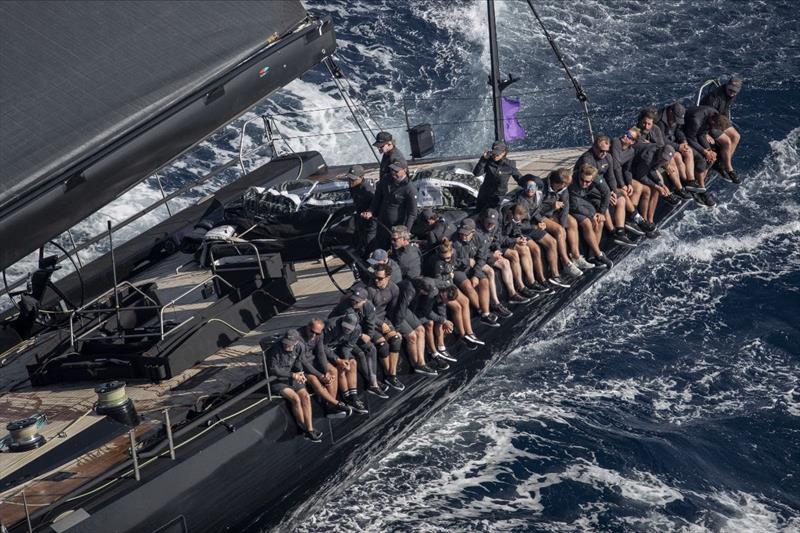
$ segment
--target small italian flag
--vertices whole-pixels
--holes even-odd
[[[263,66],[259,71],[259,77],[262,78],[267,74],[270,68],[269,66]]]

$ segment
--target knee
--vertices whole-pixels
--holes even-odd
[[[388,343],[390,352],[394,353],[399,352],[402,345],[402,340],[400,336],[396,336],[392,338],[388,341]]]
[[[731,144],[731,139],[726,135],[724,134],[722,135],[716,139],[716,143],[721,147],[729,147]]]

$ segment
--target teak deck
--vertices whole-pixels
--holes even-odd
[[[227,391],[261,368],[262,360],[258,342],[264,335],[277,334],[288,328],[301,326],[314,316],[325,316],[341,295],[329,278],[321,261],[295,262],[298,281],[291,286],[298,303],[245,336],[174,378],[157,383],[141,382],[128,384],[128,392],[140,413],[151,413],[158,420],[160,410],[169,408],[172,421],[182,420],[185,414],[202,397]],[[6,434],[5,424],[38,413],[45,413],[50,422],[39,432],[48,439],[46,445],[27,453],[0,453],[0,480],[104,418],[93,414],[95,381],[66,385],[35,388],[27,387],[0,397],[0,438]],[[21,493],[24,488],[31,508],[52,503],[65,494],[128,458],[127,435],[122,435],[100,448],[56,469],[55,472],[69,472],[75,475],[64,481],[43,480],[53,471],[0,494],[0,521],[9,525],[24,516]],[[191,255],[178,253],[131,282],[157,281],[160,300],[166,303],[211,275],[208,269],[198,268]],[[573,148],[516,152],[511,155],[521,173],[545,174],[555,168],[572,166],[583,149]],[[179,322],[210,303],[197,291],[176,305],[166,317]],[[27,376],[25,357],[20,357],[0,371],[0,394]],[[461,162],[475,164],[474,158],[436,163],[410,162],[413,170],[452,165]],[[348,268],[336,274],[337,283],[344,288],[354,281]],[[138,434],[151,431],[161,424],[156,420],[150,420],[136,429]],[[333,269],[342,262],[331,257],[329,264]],[[374,177],[376,169],[367,173]],[[185,264],[177,273],[176,268]]]

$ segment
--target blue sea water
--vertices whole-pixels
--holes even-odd
[[[800,531],[800,153],[800,55],[797,7],[795,2],[586,1],[578,3],[536,2],[537,8],[590,96],[595,128],[615,134],[633,121],[640,106],[691,100],[701,81],[735,72],[747,79],[733,114],[744,138],[735,163],[745,181],[737,187],[722,182],[713,188],[720,205],[714,209],[690,208],[658,240],[640,248],[535,335],[519,338],[516,348],[452,404],[345,489],[338,492],[300,528],[306,531]],[[414,122],[433,122],[439,154],[478,153],[491,141],[485,2],[440,2],[319,1],[306,3],[314,11],[333,14],[340,44],[339,61],[377,122],[403,138],[403,99]],[[497,2],[502,70],[522,78],[506,91],[521,96],[520,120],[529,136],[512,147],[537,148],[585,144],[586,132],[576,100],[524,1]],[[315,94],[303,81],[272,105],[320,108],[337,105],[332,85]],[[309,138],[291,142],[323,142],[342,162],[364,160],[364,144],[355,133],[349,139]],[[285,127],[296,136],[346,129],[332,110],[319,131],[295,117]]]

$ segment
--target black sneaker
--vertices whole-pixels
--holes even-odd
[[[679,199],[675,194],[671,194],[662,198],[670,205],[674,205],[672,206],[678,205],[681,201],[680,197]]]
[[[468,334],[463,337],[463,339],[468,343],[477,346],[481,346],[485,345],[485,342],[479,339],[473,334]]]
[[[684,190],[690,193],[700,193],[707,192],[705,188],[700,186],[696,181],[688,181],[684,186],[683,190]]]
[[[605,254],[601,254],[601,255],[596,257],[595,259],[598,263],[603,265],[608,269],[610,270],[613,266],[613,261],[608,258]]]
[[[402,392],[405,388],[404,384],[395,376],[388,376],[384,378],[384,383],[390,387],[394,389]]]
[[[570,286],[569,284],[564,281],[561,277],[557,276],[548,279],[547,281],[552,285],[559,288],[569,288]]]
[[[344,418],[349,417],[352,413],[352,408],[343,402],[338,402],[337,406],[330,406],[326,407],[326,417],[331,419]]]
[[[437,358],[445,361],[452,362],[457,362],[457,359],[450,354],[446,349],[438,349],[436,353],[437,353]]]
[[[646,236],[650,239],[654,239],[658,238],[661,234],[659,230],[658,229],[654,227],[651,231],[646,232]]]
[[[347,402],[354,412],[361,414],[368,414],[369,412],[364,403],[355,395],[352,395],[347,398]]]
[[[538,295],[539,294],[535,292],[531,289],[527,287],[521,287],[523,288],[516,289],[518,294],[524,297],[524,298],[528,298],[529,301]]]
[[[635,235],[640,236],[644,236],[644,232],[635,222],[631,221],[625,221],[625,230]]]
[[[511,305],[524,304],[530,302],[531,298],[523,295],[519,291],[512,296],[508,298]]]
[[[543,284],[536,281],[532,282],[534,283],[528,285],[527,288],[534,293],[543,294],[552,292],[552,290],[548,287]]]
[[[625,229],[619,228],[614,230],[613,235],[613,242],[619,245],[629,247],[635,247],[638,245],[626,236]]]
[[[434,370],[440,372],[446,370],[450,368],[450,366],[445,360],[441,358],[436,355],[430,355],[428,362],[428,366]]]
[[[708,207],[713,207],[716,205],[716,201],[710,193],[706,192],[707,193],[697,194],[695,199],[697,203],[703,206]]]
[[[498,318],[496,314],[490,312],[484,315],[481,315],[480,319],[481,323],[482,323],[490,327],[499,327]]]
[[[502,304],[499,304],[492,306],[492,310],[501,318],[507,318],[513,316],[513,312],[512,312],[506,307]]]
[[[643,231],[646,236],[648,232],[650,232],[655,231],[656,227],[653,223],[643,219],[642,220],[641,222],[637,222],[637,224],[642,231]]]
[[[732,183],[737,184],[741,183],[741,179],[736,173],[734,170],[726,171],[728,178]]]
[[[312,442],[317,443],[321,443],[323,439],[323,432],[316,430],[306,431],[304,435],[306,439]]]
[[[417,373],[426,375],[431,376],[437,376],[438,372],[426,364],[420,366],[414,367],[414,372]]]
[[[384,385],[383,386],[379,385],[371,386],[367,388],[367,393],[380,398],[385,399],[390,398],[386,391],[388,390],[388,386]]]
[[[691,193],[685,189],[681,188],[683,189],[676,190],[673,194],[677,196],[683,200],[691,199],[692,197]]]

